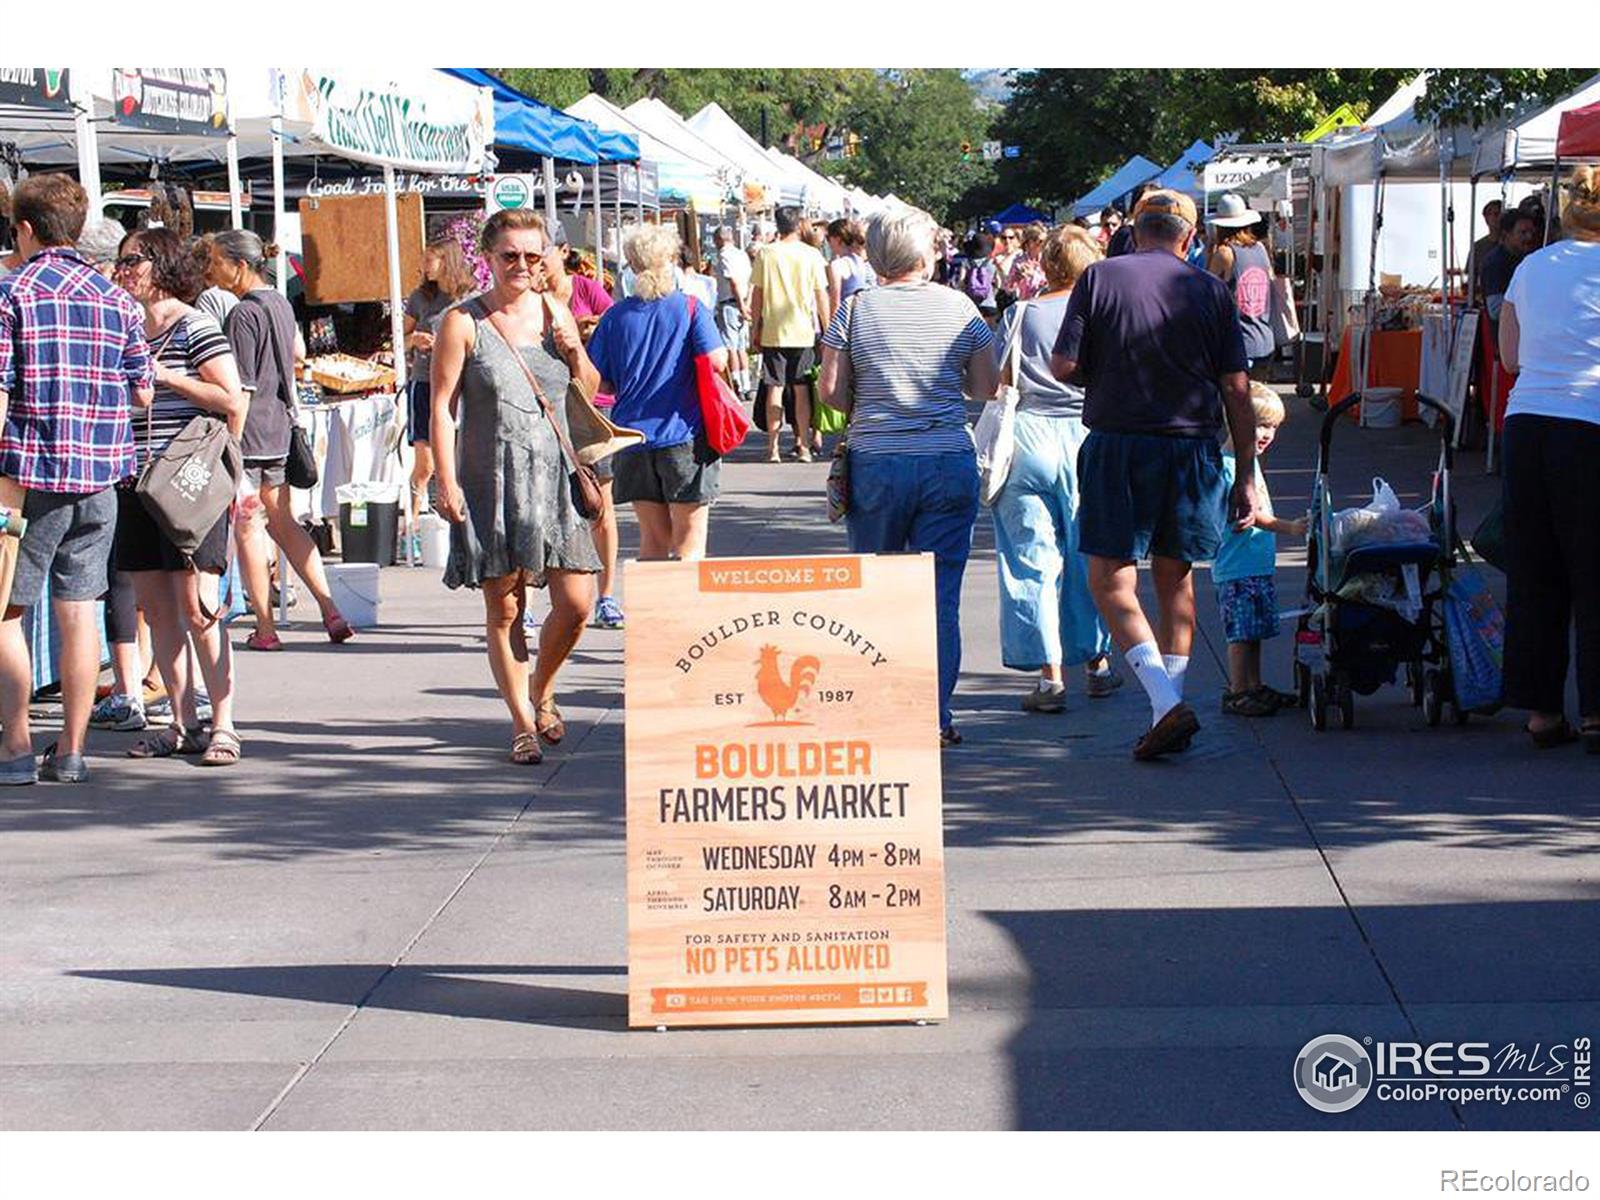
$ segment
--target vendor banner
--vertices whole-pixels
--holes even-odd
[[[113,122],[117,125],[171,134],[213,137],[226,137],[230,129],[228,92],[226,72],[219,68],[115,68],[113,75]]]
[[[0,67],[0,105],[10,105],[57,110],[70,110],[69,70],[65,68],[30,68]]]
[[[944,1019],[948,1014],[933,557],[925,554],[630,562],[625,569],[631,609],[625,646],[627,875],[630,1026],[674,1026]]]
[[[643,205],[646,209],[660,206],[660,185],[658,168],[654,163],[642,162],[638,164],[618,164],[616,177],[621,201],[624,205]],[[612,198],[607,192],[606,199]]]
[[[310,140],[350,159],[408,170],[470,174],[480,171],[493,138],[493,103],[491,91],[461,82],[437,72],[408,72],[403,75],[361,75],[345,71],[305,68],[291,72],[282,89],[286,120],[310,125]]]

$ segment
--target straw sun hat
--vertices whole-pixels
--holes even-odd
[[[1255,225],[1260,215],[1249,207],[1243,198],[1233,193],[1226,193],[1219,199],[1215,212],[1207,221],[1211,226],[1222,228],[1240,228]]]

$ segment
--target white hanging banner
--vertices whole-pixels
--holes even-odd
[[[470,174],[480,171],[493,138],[493,105],[491,92],[436,72],[422,71],[369,75],[313,68],[291,69],[283,90],[286,118],[310,126],[309,139],[348,159],[408,170]]]

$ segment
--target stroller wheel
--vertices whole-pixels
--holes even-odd
[[[1424,673],[1422,684],[1422,707],[1425,720],[1430,727],[1437,727],[1441,723],[1444,703],[1444,681],[1440,671],[1429,667]]]
[[[1314,730],[1323,731],[1327,729],[1328,705],[1328,681],[1326,675],[1319,672],[1309,674],[1307,707]]]
[[[1339,713],[1340,725],[1341,730],[1350,730],[1354,723],[1354,695],[1353,691],[1347,682],[1340,682],[1337,686],[1335,692],[1335,703]]]
[[[1406,680],[1410,693],[1411,702],[1414,707],[1422,707],[1424,700],[1424,667],[1419,659],[1406,663]]]

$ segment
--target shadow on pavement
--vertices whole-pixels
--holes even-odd
[[[1345,1115],[1322,1114],[1303,1103],[1290,1081],[1296,1053],[1314,1037],[1330,1033],[1379,1040],[1465,1040],[1549,1047],[1592,1032],[1600,1019],[1600,967],[1589,950],[1600,921],[1600,898],[1587,901],[1375,907],[1361,910],[1362,930],[1337,908],[994,911],[983,915],[1006,931],[1029,966],[1033,984],[1027,1022],[1010,1041],[1018,1129],[1471,1128],[1592,1129],[1594,1115],[1566,1102],[1461,1105],[1457,1117],[1445,1103],[1366,1100]],[[1404,1009],[1375,963],[1367,936],[1383,960]],[[1530,943],[1543,948],[1537,957],[1524,953]]]
[[[67,974],[88,979],[335,1004],[446,1017],[517,1022],[556,1027],[620,1031],[626,1023],[627,997],[623,991],[597,991],[527,982],[507,982],[504,978],[626,976],[625,966],[469,964],[426,965],[340,964],[132,970],[86,970]]]

